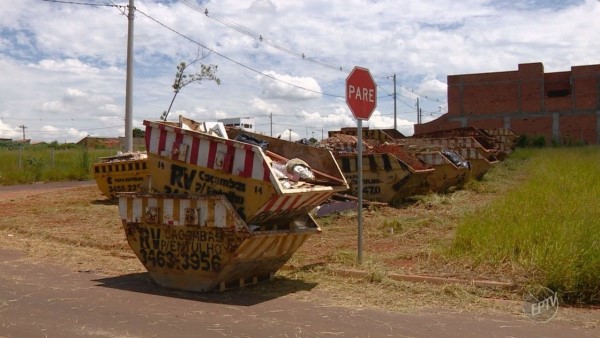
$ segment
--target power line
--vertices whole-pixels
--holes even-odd
[[[76,5],[81,5],[95,7],[116,7],[125,8],[126,6],[119,5],[113,4],[115,3],[109,4],[100,4],[96,3],[80,2],[73,1],[53,0],[40,0],[46,2],[65,4]]]
[[[235,30],[260,42],[268,45],[286,53],[300,58],[306,61],[310,62],[338,71],[343,71],[351,68],[335,65],[313,57],[307,56],[305,53],[286,46],[268,38],[243,26],[229,20],[218,14],[209,11],[208,8],[198,5],[195,1],[189,0],[176,0],[179,2],[215,21],[225,25],[230,28]]]
[[[260,75],[285,84],[295,87],[299,89],[331,97],[343,98],[344,96],[326,93],[303,87],[277,78],[276,77],[262,72],[233,59],[213,49],[208,47],[197,41],[170,27],[138,9],[136,11],[152,21],[167,29],[185,39],[235,64],[246,69],[256,73]]]
[[[202,7],[192,0],[177,0],[177,1],[194,10],[203,14],[207,17],[231,28],[262,43],[267,44],[279,50],[307,61],[338,71],[343,71],[351,67],[338,66],[315,58],[307,56],[305,53],[283,45],[230,20],[218,14],[209,11],[207,7]],[[290,83],[259,71],[243,64],[211,49],[175,30],[169,27],[136,8],[136,11],[166,28],[186,39],[238,65],[256,73],[269,78],[300,89],[327,96],[342,98],[345,96],[326,93],[314,90]],[[109,7],[126,8],[127,6],[116,5],[112,0],[107,0],[111,4],[101,4],[82,2],[58,0],[43,0],[41,1],[69,4],[94,6],[98,7],[103,6]],[[416,93],[412,89],[408,90],[402,86],[401,89],[428,100],[441,103],[439,99],[432,99],[427,96]],[[391,97],[393,95],[386,91],[382,86],[378,85],[382,90],[389,94],[378,98]],[[377,75],[373,77],[385,78],[389,78],[389,75]]]
[[[347,69],[351,69],[351,67],[338,66],[312,57],[308,57],[305,53],[283,45],[266,37],[262,34],[253,31],[248,28],[229,20],[218,14],[212,12],[206,7],[200,6],[193,0],[177,0],[177,1],[194,10],[205,15],[207,17],[256,40],[269,45],[279,50],[307,61],[338,71],[343,71]],[[411,93],[429,100],[439,102],[439,100],[428,98],[427,96],[416,93],[411,89]],[[390,78],[387,74],[373,77]],[[377,86],[386,92],[384,88],[379,85]],[[392,96],[388,91],[388,96]]]
[[[72,129],[76,129],[82,131],[90,131],[97,130],[112,129],[122,127],[121,125],[117,126],[102,127],[96,128],[84,128],[80,129],[74,128],[64,128],[48,131],[50,130],[29,130],[29,133],[34,133],[49,134],[68,131]],[[14,129],[0,129],[0,131],[7,131],[16,132],[16,130]],[[17,128],[25,130],[24,129],[30,128],[23,125],[21,125]]]

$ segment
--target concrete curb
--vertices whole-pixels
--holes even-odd
[[[487,288],[496,289],[512,289],[517,286],[515,284],[502,282],[483,280],[473,280],[454,278],[437,277],[417,275],[410,275],[393,273],[389,273],[385,275],[391,279],[396,281],[413,282],[427,283],[439,285],[449,284],[458,285],[470,285]],[[366,271],[353,269],[333,269],[333,273],[339,276],[353,278],[365,278],[371,274]]]

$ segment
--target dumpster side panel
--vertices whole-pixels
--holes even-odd
[[[287,159],[298,158],[308,162],[318,177],[320,172],[325,173],[336,180],[339,187],[337,190],[343,189],[347,189],[344,177],[341,172],[333,156],[330,151],[320,148],[309,146],[294,142],[290,142],[280,139],[231,128],[228,132],[233,138],[243,133],[268,143],[267,151],[267,155],[275,153]]]
[[[225,195],[243,219],[250,220],[248,217],[256,214],[260,208],[278,195],[272,184],[261,180],[256,180],[224,173],[218,170],[191,165],[181,162],[177,162],[149,153],[148,158],[148,165],[152,168],[152,174],[149,180],[152,189],[161,193],[199,196]]]
[[[142,185],[148,173],[147,163],[146,159],[137,159],[137,160],[106,162],[94,163],[92,167],[93,175],[98,187],[102,194],[111,199],[116,199],[118,193],[125,192],[133,192],[138,190]]]
[[[363,156],[362,180],[363,182],[363,197],[368,200],[389,203],[393,201],[397,193],[412,174],[406,165],[402,166],[396,157],[390,154],[369,154]],[[357,159],[356,153],[351,155],[340,155],[336,159],[349,184],[350,188],[349,193],[354,196],[358,196],[358,169],[356,165]]]
[[[417,157],[426,163],[432,165],[435,170],[427,178],[427,184],[417,193],[425,193],[429,191],[438,192],[444,192],[453,186],[461,186],[467,181],[470,176],[470,174],[467,168],[460,168],[451,163],[441,152],[422,152],[416,154]]]

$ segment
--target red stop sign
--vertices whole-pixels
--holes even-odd
[[[351,111],[356,119],[364,120],[368,120],[371,116],[376,106],[377,94],[376,85],[368,69],[360,67],[354,67],[354,68],[346,79],[346,101]]]

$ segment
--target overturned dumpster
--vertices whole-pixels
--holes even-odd
[[[308,212],[337,192],[347,190],[348,186],[331,153],[326,150],[235,130],[226,131],[222,124],[208,124],[181,118],[179,123],[145,121],[149,172],[145,192],[119,195],[119,210],[129,244],[156,282],[162,286],[197,291],[207,291],[217,287],[221,289],[255,283],[274,274],[309,236],[321,231]]]

